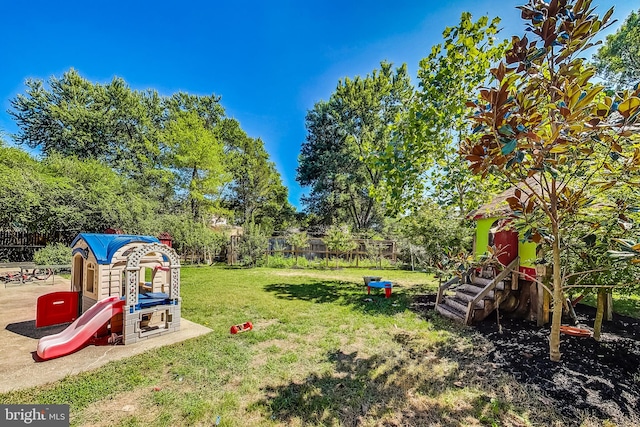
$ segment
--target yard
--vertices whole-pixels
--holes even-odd
[[[380,271],[348,269],[342,270],[239,269],[216,267],[182,268],[183,317],[213,329],[212,334],[148,352],[49,385],[0,395],[2,403],[70,403],[72,425],[113,426],[169,426],[382,425],[386,426],[465,425],[603,425],[589,411],[571,412],[562,407],[564,399],[542,395],[538,386],[518,384],[511,369],[504,369],[495,359],[497,342],[471,329],[459,327],[431,313],[428,294],[435,293],[436,282],[424,273],[385,270],[381,275],[395,282],[392,298],[386,300],[380,288],[367,297],[361,276],[380,275]],[[239,335],[229,335],[230,325],[251,321],[255,329]],[[617,424],[633,419],[638,414],[622,414]],[[548,348],[542,348],[540,359],[544,359]]]

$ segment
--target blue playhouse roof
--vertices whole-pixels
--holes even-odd
[[[121,234],[107,234],[81,233],[73,240],[71,246],[75,245],[77,241],[81,239],[85,241],[97,260],[98,264],[110,264],[113,256],[121,247],[133,242],[148,243],[159,242],[158,238],[151,236],[125,235]]]

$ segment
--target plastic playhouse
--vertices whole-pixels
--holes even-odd
[[[174,250],[154,237],[117,234],[103,234],[81,233],[72,241],[71,291],[46,294],[38,299],[36,313],[36,326],[41,327],[64,323],[74,322],[61,333],[41,338],[38,344],[37,353],[40,358],[45,360],[70,354],[88,344],[102,339],[114,343],[130,344],[145,339],[179,330],[181,314],[180,281],[180,259]]]

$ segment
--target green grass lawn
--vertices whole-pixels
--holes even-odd
[[[353,270],[231,269],[218,267],[182,268],[183,317],[213,329],[210,334],[110,364],[92,372],[70,377],[50,385],[0,395],[2,403],[70,403],[72,425],[100,426],[193,426],[360,425],[549,425],[558,418],[553,409],[543,405],[533,392],[496,370],[486,358],[487,345],[468,329],[451,324],[435,315],[411,311],[411,302],[414,294],[435,293],[436,283],[427,274],[398,271]],[[377,289],[367,298],[363,275],[381,275],[395,283],[392,298],[385,300],[383,290]],[[235,336],[229,333],[230,325],[251,321],[255,329]]]
[[[620,314],[636,318],[640,318],[640,296],[636,295],[629,295],[621,294],[617,292],[613,292],[613,309],[614,313]],[[586,304],[592,307],[597,307],[597,295],[593,293],[584,298],[580,303]]]

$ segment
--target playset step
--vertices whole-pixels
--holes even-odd
[[[465,311],[468,306],[468,303],[472,301],[476,297],[477,293],[469,293],[461,290],[457,290],[453,298],[449,297],[449,299],[453,299],[458,301],[464,305]],[[476,303],[476,308],[485,308],[485,301],[493,299],[494,296],[493,291],[488,296],[481,300]]]
[[[451,306],[447,304],[436,304],[436,310],[443,316],[459,322],[464,322],[465,318],[465,311],[460,312]]]
[[[473,274],[469,274],[464,278],[464,282],[454,287],[455,281],[447,282],[439,288],[436,304],[436,310],[442,315],[453,320],[468,324],[481,321],[491,314],[500,304],[508,298],[512,291],[506,282],[510,283],[512,271],[517,271],[519,259],[516,258],[493,278],[478,277]],[[445,291],[453,292],[453,295],[445,295]],[[472,268],[469,272],[475,272]],[[473,306],[469,307],[471,302]]]
[[[493,281],[493,279],[488,279],[474,276],[473,275],[471,280],[473,285],[482,289]],[[498,290],[504,290],[505,286],[505,281],[502,281],[502,280],[497,283],[495,288]]]

